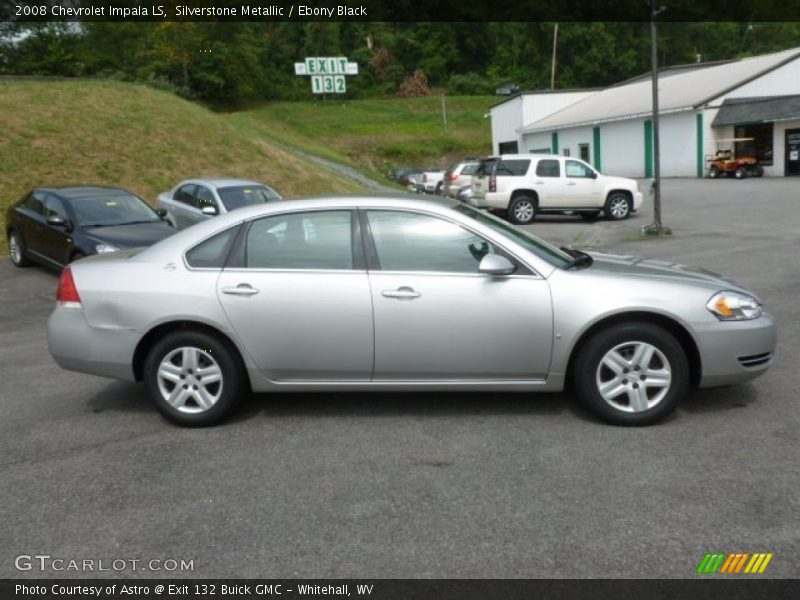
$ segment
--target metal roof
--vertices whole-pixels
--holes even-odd
[[[722,103],[719,111],[711,124],[714,127],[746,123],[765,122],[771,122],[790,119],[800,119],[800,95],[789,95],[785,96],[737,98],[727,99]]]
[[[659,79],[659,106],[661,114],[691,109],[704,104],[723,94],[744,84],[782,65],[800,57],[800,47],[780,52],[678,73]],[[559,111],[521,128],[521,132],[526,133],[573,127],[646,116],[652,114],[651,80],[636,80],[628,84],[613,86],[568,106]]]
[[[493,104],[489,108],[494,108],[512,100],[525,96],[536,95],[564,94],[569,93],[578,93],[595,92],[600,91],[605,88],[566,88],[560,89],[524,90],[511,95],[507,96]]]

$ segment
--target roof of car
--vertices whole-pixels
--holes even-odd
[[[78,199],[113,194],[113,195],[132,194],[132,192],[122,188],[99,186],[94,186],[86,185],[84,186],[70,186],[48,187],[42,187],[36,188],[37,191],[50,192],[63,198],[70,199]]]
[[[540,159],[544,158],[551,159],[557,159],[561,156],[553,154],[533,153],[521,153],[517,154],[510,154],[494,155],[485,157],[481,160],[492,160],[525,159]]]
[[[266,185],[261,182],[252,180],[233,178],[196,178],[198,179],[193,179],[182,182],[183,183],[196,183],[205,184],[215,188],[233,187],[240,186],[248,186],[257,185],[259,186]]]

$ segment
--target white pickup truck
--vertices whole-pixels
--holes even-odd
[[[422,172],[415,185],[415,188],[418,193],[441,194],[444,182],[445,170],[443,169],[427,169]]]
[[[587,219],[596,219],[602,212],[610,220],[623,220],[642,206],[643,198],[636,181],[632,179],[603,175],[581,160],[563,156],[539,154],[510,154],[482,159],[472,180],[472,192],[469,203],[478,207],[505,212],[511,221],[518,224],[532,223],[537,213],[576,213]]]

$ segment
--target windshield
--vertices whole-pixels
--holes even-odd
[[[77,224],[81,226],[112,226],[139,223],[159,222],[162,218],[140,198],[131,194],[109,193],[111,194],[79,198],[71,201],[72,208],[75,214]]]
[[[270,202],[281,199],[281,197],[273,190],[265,186],[260,186],[253,185],[249,186],[239,186],[222,188],[218,188],[218,193],[227,211],[229,211],[246,206]]]
[[[517,228],[487,213],[464,204],[460,204],[452,208],[458,212],[471,218],[487,226],[509,238],[532,253],[554,266],[564,268],[572,262],[573,257],[554,246],[523,230]]]

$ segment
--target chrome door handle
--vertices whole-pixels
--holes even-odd
[[[243,283],[235,287],[230,286],[228,287],[223,287],[221,291],[225,294],[234,295],[245,296],[249,296],[254,295],[259,293],[259,291],[248,284]]]
[[[576,185],[576,182],[572,181],[568,181],[570,182],[567,182],[567,185],[573,186]]]
[[[420,297],[421,293],[417,292],[411,288],[406,286],[398,288],[397,290],[386,290],[382,291],[382,296],[389,298],[406,299],[412,299]]]
[[[544,183],[544,181],[538,180],[534,182],[537,185],[543,185]]]

